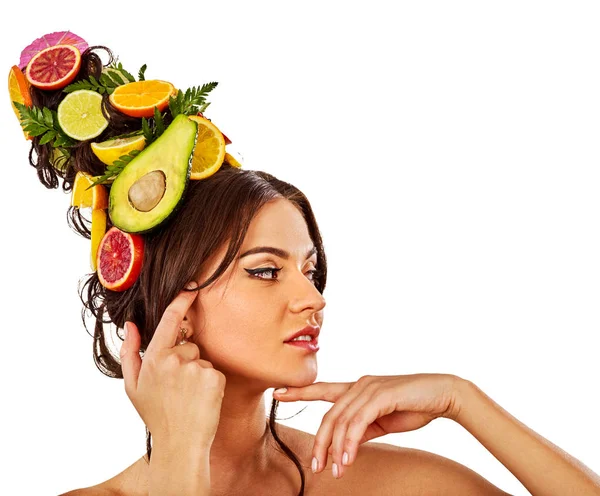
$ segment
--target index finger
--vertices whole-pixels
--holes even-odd
[[[161,349],[172,348],[177,341],[181,324],[186,313],[192,303],[197,297],[198,291],[182,289],[180,292],[167,307],[146,350],[146,353],[154,353]]]
[[[287,392],[282,394],[274,391],[273,394],[274,398],[280,401],[304,401],[321,400],[331,402],[335,402],[346,392],[347,392],[354,383],[350,382],[340,383],[318,382],[304,387],[287,387]]]

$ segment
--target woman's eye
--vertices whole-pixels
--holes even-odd
[[[244,269],[253,276],[254,276],[260,279],[269,280],[273,280],[278,279],[274,276],[283,268],[267,267],[268,268],[256,269]],[[309,274],[311,274],[311,280],[314,280],[315,277],[321,273],[319,269],[313,269],[308,271]],[[261,275],[270,273],[274,277],[264,277]]]
[[[280,268],[266,267],[268,268],[256,269],[244,269],[248,272],[253,276],[254,276],[260,279],[265,279],[267,280],[272,279],[276,279],[275,275],[282,269]],[[261,275],[269,273],[273,275],[273,277],[264,277]]]

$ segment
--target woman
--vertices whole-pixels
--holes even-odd
[[[147,454],[113,478],[89,488],[75,490],[65,494],[167,495],[296,494],[508,494],[466,467],[433,453],[369,441],[388,433],[419,429],[438,417],[453,419],[470,432],[534,494],[600,494],[600,478],[586,467],[514,419],[468,380],[449,374],[419,374],[408,376],[364,376],[352,383],[316,383],[318,336],[323,324],[327,267],[324,246],[309,202],[298,189],[264,172],[242,170],[224,161],[202,180],[191,181],[171,216],[156,229],[143,234],[143,262],[131,287],[111,288],[102,274],[102,259],[82,290],[82,301],[96,316],[95,338],[95,362],[107,376],[124,378],[126,392],[148,429]],[[51,145],[35,127],[24,126],[33,136],[34,164],[44,185],[57,187],[57,176],[63,178],[68,191],[81,171],[98,177],[106,170],[91,151],[91,138],[69,146],[59,167]],[[315,436],[275,423],[278,401],[323,400],[333,404]],[[103,99],[107,125],[93,140],[100,141],[143,128],[140,119],[126,117]],[[110,354],[103,328],[106,318],[127,332],[119,357]],[[33,105],[55,111],[64,100],[65,93],[31,88]],[[100,78],[99,60],[92,49],[83,51],[83,62],[75,82]],[[268,421],[263,402],[264,391],[270,388],[287,388],[287,393],[275,393]],[[71,210],[74,227],[87,238],[91,236],[77,208]],[[164,109],[165,125],[176,122],[169,109]],[[112,226],[113,217],[107,219],[107,230]]]
[[[420,374],[412,376],[364,376],[354,384],[313,383],[317,374],[317,351],[285,343],[296,331],[313,326],[318,329],[323,325],[326,265],[317,225],[305,198],[295,189],[265,174],[226,168],[193,189],[181,215],[187,220],[163,230],[149,258],[156,274],[169,273],[170,278],[143,280],[145,294],[177,293],[165,310],[155,309],[163,314],[156,327],[150,316],[127,324],[128,331],[121,353],[126,392],[155,438],[149,465],[144,458],[100,486],[67,494],[91,494],[105,488],[108,494],[278,494],[507,494],[464,466],[434,454],[377,443],[359,444],[387,433],[418,429],[438,417],[454,419],[480,440],[533,494],[600,494],[600,479],[577,461],[511,417],[471,382],[445,374]],[[301,400],[326,400],[334,403],[315,436],[274,423],[277,401]],[[275,396],[268,425],[264,421],[263,391],[271,387],[287,387],[289,392]],[[236,220],[236,212],[250,221],[248,231],[234,234],[233,246],[220,240]],[[189,286],[199,291],[178,291],[193,261],[200,266]],[[174,240],[184,239],[186,231],[189,235],[175,256],[162,257],[157,254],[174,253]],[[202,249],[218,239],[220,249],[210,258]],[[150,313],[155,298],[139,302],[141,315]],[[210,206],[205,198],[220,198],[227,187],[228,201]],[[192,230],[192,225],[205,225],[207,219],[214,219],[212,231]],[[141,344],[150,340],[142,361],[137,354]],[[315,475],[310,468],[314,455],[319,462]],[[185,329],[186,343],[180,344],[180,328]],[[343,451],[349,453],[348,465],[343,464]],[[273,248],[284,250],[288,253],[276,255]],[[245,204],[237,201],[245,194]]]

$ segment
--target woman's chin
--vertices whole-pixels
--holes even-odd
[[[284,386],[297,387],[303,387],[314,383],[317,377],[318,370],[316,361],[311,364],[304,363],[302,366],[298,366],[293,368],[290,366],[287,371],[279,376],[279,382],[286,381]]]

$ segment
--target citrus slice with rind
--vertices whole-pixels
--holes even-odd
[[[145,147],[146,141],[143,135],[124,138],[118,138],[105,141],[99,143],[93,142],[91,144],[91,150],[104,164],[111,165],[122,156],[126,155],[135,150],[141,150]]]
[[[225,156],[225,141],[221,132],[211,121],[203,117],[197,116],[188,116],[189,119],[197,123],[198,127],[196,144],[195,144],[192,156],[192,166],[190,176],[190,180],[197,180],[206,178],[211,176],[222,166]]]
[[[28,107],[32,107],[32,101],[30,93],[30,85],[22,71],[18,66],[14,65],[9,72],[8,85],[9,94],[12,108],[20,123],[21,119],[20,113],[14,104],[15,101]],[[33,138],[24,130],[22,130],[26,139],[30,140]]]
[[[107,220],[107,214],[105,209],[97,209],[92,211],[91,234],[91,249],[90,264],[93,271],[96,271],[97,267],[97,256],[98,248],[102,239],[106,232]]]
[[[76,175],[72,191],[71,200],[71,205],[80,208],[91,208],[93,210],[108,208],[108,192],[106,187],[101,184],[97,184],[89,188],[93,183],[96,178],[80,171]]]
[[[88,90],[78,90],[70,93],[65,97],[59,105],[57,111],[58,122],[63,131],[71,138],[81,141],[85,141],[96,137],[102,133],[108,125],[108,121],[104,116],[102,112],[102,95],[94,91]]]
[[[25,75],[30,84],[40,89],[49,91],[59,89],[64,87],[74,80],[78,73],[81,66],[81,54],[78,48],[72,45],[56,45],[47,48],[41,51],[32,58],[27,65]]]
[[[133,117],[152,117],[154,114],[154,108],[157,107],[159,111],[165,110],[169,103],[169,98],[178,92],[170,82],[159,80],[146,80],[144,81],[131,82],[123,85],[117,86],[109,98],[110,104],[123,114]]]
[[[237,154],[226,152],[225,155],[224,162],[226,162],[230,165],[237,168],[242,168],[242,164],[240,160],[238,160],[239,156],[238,154]],[[236,155],[238,155],[237,159],[235,154]]]
[[[145,243],[142,235],[122,231],[115,227],[111,227],[104,235],[98,248],[97,257],[97,272],[100,283],[106,288],[115,291],[124,291],[133,285],[141,272]]]

